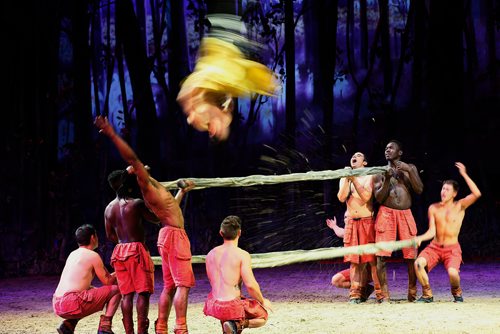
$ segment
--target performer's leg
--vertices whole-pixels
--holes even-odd
[[[417,301],[422,302],[430,302],[433,300],[433,296],[432,291],[430,287],[428,275],[426,270],[427,264],[427,260],[423,257],[418,257],[414,264],[415,272],[416,276],[422,287],[422,297]]]
[[[377,274],[380,284],[382,294],[382,298],[377,300],[380,303],[387,301],[389,301],[390,297],[388,289],[386,265],[385,257],[381,256],[377,256]]]
[[[351,285],[349,295],[349,302],[351,303],[355,303],[357,304],[361,302],[361,277],[360,266],[362,266],[358,263],[351,263]]]
[[[65,319],[60,325],[57,329],[58,334],[73,334],[75,329],[76,325],[80,319]]]
[[[363,302],[367,301],[370,296],[373,292],[374,291],[374,287],[371,283],[371,276],[372,276],[369,270],[371,270],[371,265],[370,267],[368,263],[362,263],[364,264],[360,264],[360,276],[361,302]]]
[[[156,334],[166,334],[168,330],[168,320],[171,309],[173,303],[172,303],[176,290],[175,286],[164,286],[164,287],[160,295],[158,306],[158,317],[155,323],[155,328]]]
[[[367,276],[371,276],[369,275],[368,274],[368,270],[370,270],[372,280],[374,285],[374,290],[376,294],[376,299],[379,300],[383,298],[383,297],[380,280],[379,279],[377,269],[377,263],[378,262],[374,261],[369,263],[369,267],[367,268]]]
[[[408,301],[412,302],[416,300],[417,292],[417,288],[416,283],[417,279],[415,271],[415,260],[413,259],[406,259],[407,264],[408,268],[408,296],[407,294]]]
[[[148,314],[149,312],[149,307],[150,293],[146,292],[142,293],[141,292],[138,296],[136,305],[137,311],[138,328],[137,333],[139,334],[143,334],[148,332],[149,324]]]
[[[122,320],[126,334],[133,334],[134,332],[133,315],[133,301],[135,294],[136,293],[132,292],[123,296],[121,303],[121,308],[123,317]]]
[[[460,286],[460,278],[458,270],[454,268],[448,268],[448,272],[451,288],[451,292],[454,298],[455,303],[456,302],[463,302],[462,291],[461,287]]]
[[[117,286],[113,286],[111,292],[112,296],[108,303],[107,301],[105,314],[100,316],[100,319],[98,329],[98,334],[107,334],[112,333],[112,320],[115,313],[119,305],[120,305],[121,295]]]
[[[332,276],[331,283],[334,286],[338,288],[342,288],[349,289],[351,285],[351,284],[350,280],[346,279],[344,275],[340,272]]]
[[[112,288],[112,292],[111,292],[113,296],[108,302],[106,306],[106,308],[105,315],[112,318],[114,315],[120,304],[121,299],[121,295],[117,286],[113,286]]]
[[[248,325],[246,326],[249,328],[256,328],[261,327],[266,324],[267,320],[265,319],[252,319],[248,320]],[[242,328],[242,329],[245,328],[247,327],[243,327]]]
[[[264,319],[252,319],[250,320],[247,319],[243,320],[232,320],[221,322],[222,323],[223,333],[226,334],[238,334],[242,333],[243,329],[246,328],[255,328],[263,326],[267,321]]]
[[[187,313],[188,298],[190,287],[185,287],[179,286],[174,296],[173,300],[173,304],[175,309],[176,315],[176,324],[174,330],[174,334],[181,334],[188,333],[187,328],[187,319],[186,321]]]
[[[366,263],[360,263],[359,265],[358,263],[358,267],[360,278],[360,287],[366,287],[368,283],[368,275],[367,268],[368,264]]]

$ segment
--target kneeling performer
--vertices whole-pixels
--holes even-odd
[[[204,314],[217,318],[221,321],[224,334],[240,334],[244,328],[254,328],[263,326],[267,322],[268,316],[267,310],[272,310],[271,302],[262,295],[260,287],[253,274],[250,254],[238,247],[238,241],[241,234],[241,219],[236,216],[227,216],[222,223],[219,232],[225,242],[211,250],[206,257],[206,270],[212,288],[205,303]],[[246,298],[241,295],[241,283],[244,283],[251,298]]]

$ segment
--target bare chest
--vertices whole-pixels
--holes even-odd
[[[460,229],[464,216],[464,211],[459,208],[456,204],[455,206],[447,208],[443,208],[439,210],[435,216],[436,218],[436,224],[438,229],[451,230],[455,230]]]

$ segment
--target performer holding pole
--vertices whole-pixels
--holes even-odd
[[[381,204],[376,219],[376,242],[385,241],[395,241],[397,237],[401,240],[411,239],[415,237],[417,233],[416,223],[412,214],[411,209],[412,202],[411,193],[421,194],[423,190],[423,184],[420,178],[417,168],[412,164],[408,164],[400,160],[403,153],[403,148],[401,143],[396,140],[392,140],[386,145],[385,152],[385,157],[388,162],[389,170],[383,175],[376,175],[374,178],[374,192],[376,200]],[[404,258],[408,266],[408,301],[415,302],[417,293],[414,263],[417,253],[417,248],[402,248]],[[377,271],[381,286],[383,297],[377,301],[384,302],[389,301],[390,297],[388,287],[386,269],[386,258],[391,256],[392,251],[380,251],[376,253],[377,257]]]
[[[345,202],[347,206],[345,231],[343,240],[346,247],[375,243],[375,232],[372,199],[372,194],[373,184],[371,175],[354,177],[352,176],[340,179],[338,197],[341,202]],[[366,254],[362,255],[350,254],[344,257],[344,262],[350,262],[351,266],[351,282],[349,298],[350,303],[358,304],[365,301],[366,291],[367,287],[366,283],[367,279],[365,269],[368,262],[370,265],[370,272],[375,284],[375,289],[377,296],[377,300],[382,299],[380,283],[377,276],[376,265],[376,259],[374,254]],[[364,153],[356,152],[350,159],[350,168],[355,169],[365,167],[367,163]]]
[[[112,126],[105,117],[99,116],[95,120],[95,126],[100,129],[100,133],[107,135],[115,145],[123,159],[130,164],[128,171],[135,174],[145,202],[148,208],[158,217],[162,226],[158,238],[158,248],[162,261],[162,267],[164,286],[159,300],[158,313],[158,318],[155,323],[156,334],[166,334],[168,318],[173,305],[176,313],[176,324],[174,330],[176,334],[187,334],[187,313],[188,295],[190,288],[195,285],[195,280],[191,262],[190,242],[184,228],[184,218],[179,204],[183,197],[195,185],[190,181],[186,181],[189,186],[185,188],[181,188],[175,197],[155,179],[150,176],[148,168],[142,163],[132,149],[114,130]]]

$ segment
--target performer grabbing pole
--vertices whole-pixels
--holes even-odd
[[[376,241],[395,241],[397,237],[402,240],[407,239],[414,238],[417,233],[416,223],[413,217],[411,210],[412,199],[411,193],[421,194],[423,190],[423,184],[420,178],[417,168],[412,164],[408,164],[400,160],[403,153],[402,144],[396,140],[391,140],[386,146],[385,151],[385,155],[389,168],[385,175],[377,175],[374,179],[374,191],[376,200],[381,204],[376,219],[375,227],[376,231]],[[414,267],[417,249],[415,248],[403,248],[402,252],[408,266],[408,301],[412,302],[416,300],[417,289],[416,286],[416,277]],[[383,295],[379,302],[386,302],[390,299],[386,274],[386,258],[391,256],[391,252],[385,251],[377,252],[377,271],[381,286]]]
[[[192,181],[188,181],[188,187],[180,189],[175,198],[149,174],[149,171],[132,149],[121,137],[116,134],[112,126],[105,117],[99,116],[95,118],[95,126],[100,129],[100,133],[109,137],[115,145],[123,159],[132,166],[128,167],[129,172],[135,174],[147,207],[157,216],[162,225],[158,238],[158,250],[162,259],[162,267],[164,286],[160,298],[158,308],[158,318],[155,323],[156,334],[167,334],[168,318],[173,304],[176,314],[176,324],[174,330],[175,334],[187,334],[187,308],[189,289],[195,285],[195,279],[190,260],[191,256],[190,243],[184,228],[184,218],[179,204],[185,193],[193,187]]]
[[[366,176],[341,178],[339,186],[338,197],[341,202],[345,202],[347,206],[347,213],[346,226],[344,238],[344,245],[351,246],[373,243],[375,240],[375,232],[372,201],[372,194],[373,184],[371,175]],[[367,286],[366,265],[370,265],[371,276],[375,284],[376,295],[378,300],[382,298],[380,283],[377,276],[376,267],[376,260],[374,254],[368,254],[360,256],[353,254],[349,254],[344,257],[344,262],[350,262],[352,270],[351,284],[349,296],[351,303],[357,304],[366,301],[365,297]],[[364,154],[360,152],[356,152],[351,158],[351,169],[357,169],[366,166],[367,162]]]

